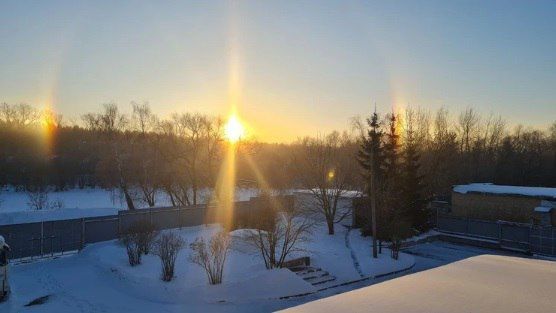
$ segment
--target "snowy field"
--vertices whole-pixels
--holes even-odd
[[[49,220],[66,219],[110,215],[117,214],[118,210],[127,209],[126,203],[119,193],[99,188],[74,189],[66,191],[56,192],[50,192],[48,195],[48,201],[61,201],[64,207],[60,209],[36,210],[32,210],[29,206],[29,196],[24,192],[17,192],[11,188],[0,191],[0,225],[45,221]],[[257,190],[253,189],[238,189],[236,192],[236,201],[244,201],[257,194]],[[160,192],[156,198],[156,207],[172,206],[171,203],[164,193]],[[202,191],[200,195],[201,204],[209,196],[208,191]],[[145,204],[137,201],[136,205],[139,208],[149,207]]]
[[[176,263],[176,279],[168,283],[160,281],[160,265],[157,257],[150,255],[144,257],[142,265],[129,267],[124,247],[115,241],[104,242],[87,246],[81,253],[61,258],[11,266],[12,295],[7,303],[0,304],[0,312],[208,312],[267,312],[288,307],[330,294],[330,291],[319,293],[319,289],[287,269],[266,270],[262,261],[254,251],[247,249],[236,239],[227,263],[222,285],[210,286],[202,269],[187,260],[191,251],[188,247],[181,252]],[[389,251],[385,251],[377,261],[370,258],[370,238],[362,238],[357,231],[350,231],[340,225],[335,236],[325,235],[326,227],[323,225],[317,229],[313,240],[306,244],[307,254],[311,256],[312,265],[321,267],[337,278],[330,286],[361,279],[361,275],[374,276],[404,269],[414,265],[414,256],[402,253],[399,260],[395,261],[389,257]],[[190,244],[198,237],[208,238],[221,229],[216,225],[184,228],[176,231]],[[23,307],[28,301],[50,294],[49,300],[46,304],[30,307]],[[308,293],[312,295],[287,299],[279,298]]]

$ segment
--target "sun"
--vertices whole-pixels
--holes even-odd
[[[235,115],[231,115],[226,124],[224,129],[225,131],[225,136],[228,141],[232,143],[235,143],[241,139],[244,134],[245,131],[243,126],[239,120]]]

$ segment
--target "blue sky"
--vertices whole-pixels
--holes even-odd
[[[291,140],[299,136],[346,128],[351,116],[368,114],[374,101],[382,112],[409,105],[435,110],[444,105],[454,114],[470,105],[483,113],[501,114],[512,124],[520,123],[544,128],[556,119],[554,92],[556,85],[556,1],[550,1],[176,1],[0,1],[0,102],[24,102],[38,106],[51,106],[69,118],[78,118],[82,113],[99,110],[101,103],[113,101],[128,111],[130,101],[148,101],[155,112],[163,116],[176,111],[187,111],[226,115],[230,109],[231,97],[236,97],[238,112],[259,138],[274,141]]]

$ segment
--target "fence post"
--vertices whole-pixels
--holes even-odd
[[[556,251],[554,251],[554,247],[556,246],[556,242],[554,242],[554,232],[556,231],[556,227],[552,227],[552,255],[556,255],[555,253]]]
[[[502,225],[499,221],[498,224],[499,230],[498,235],[499,244],[501,243],[502,239]]]
[[[467,218],[466,221],[466,233],[469,234],[469,230],[470,218]]]
[[[118,213],[117,221],[118,235],[119,237],[121,233],[121,217],[122,215]]]
[[[43,256],[43,252],[44,236],[44,221],[41,221],[41,227],[40,242],[39,240],[40,246],[40,255],[41,257]]]
[[[85,242],[85,219],[83,218],[81,218],[81,238],[80,251],[84,248]]]

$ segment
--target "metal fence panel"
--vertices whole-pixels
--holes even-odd
[[[4,236],[7,241],[13,248],[10,254],[12,258],[21,258],[40,254],[41,223],[32,223],[8,225],[4,225],[0,226],[0,235]]]
[[[210,223],[212,222],[207,215],[209,211],[205,208],[193,208],[189,209],[183,209],[179,211],[179,216],[180,223],[182,227],[187,227],[201,225],[206,223]]]
[[[488,221],[474,220],[468,220],[468,232],[476,236],[488,238],[498,238],[499,234],[499,224]]]
[[[99,218],[91,219],[85,219],[84,221],[85,225],[84,230],[84,244],[104,241],[111,240],[118,238],[119,230],[119,219],[117,215]]]
[[[66,251],[71,251],[80,249],[81,245],[82,222],[81,219],[74,219],[68,220],[47,221],[43,222],[42,249],[41,255],[45,255],[63,252]]]
[[[466,233],[468,232],[467,219],[460,218],[456,217],[446,216],[440,216],[439,215],[437,224],[439,229],[440,229],[447,232],[462,233]]]
[[[437,230],[442,232],[459,234],[471,237],[484,238],[496,240],[501,248],[521,251],[552,256],[556,256],[556,227],[543,227],[534,225],[494,221],[474,220],[461,217],[456,217],[444,214],[437,214]]]
[[[165,208],[143,209],[132,211],[120,211],[118,215],[73,219],[9,225],[0,225],[0,235],[4,236],[8,242],[13,248],[10,257],[14,259],[27,257],[44,256],[80,249],[86,244],[109,240],[117,239],[120,233],[139,221],[147,221],[153,223],[157,229],[164,229],[194,226],[217,222],[219,217],[217,208],[213,206],[199,205],[181,208]],[[250,201],[241,201],[235,203],[233,218],[235,223],[249,225],[253,219],[255,212],[269,209],[268,204],[269,203],[253,197]],[[293,196],[285,196],[277,198],[284,208],[293,207]]]

